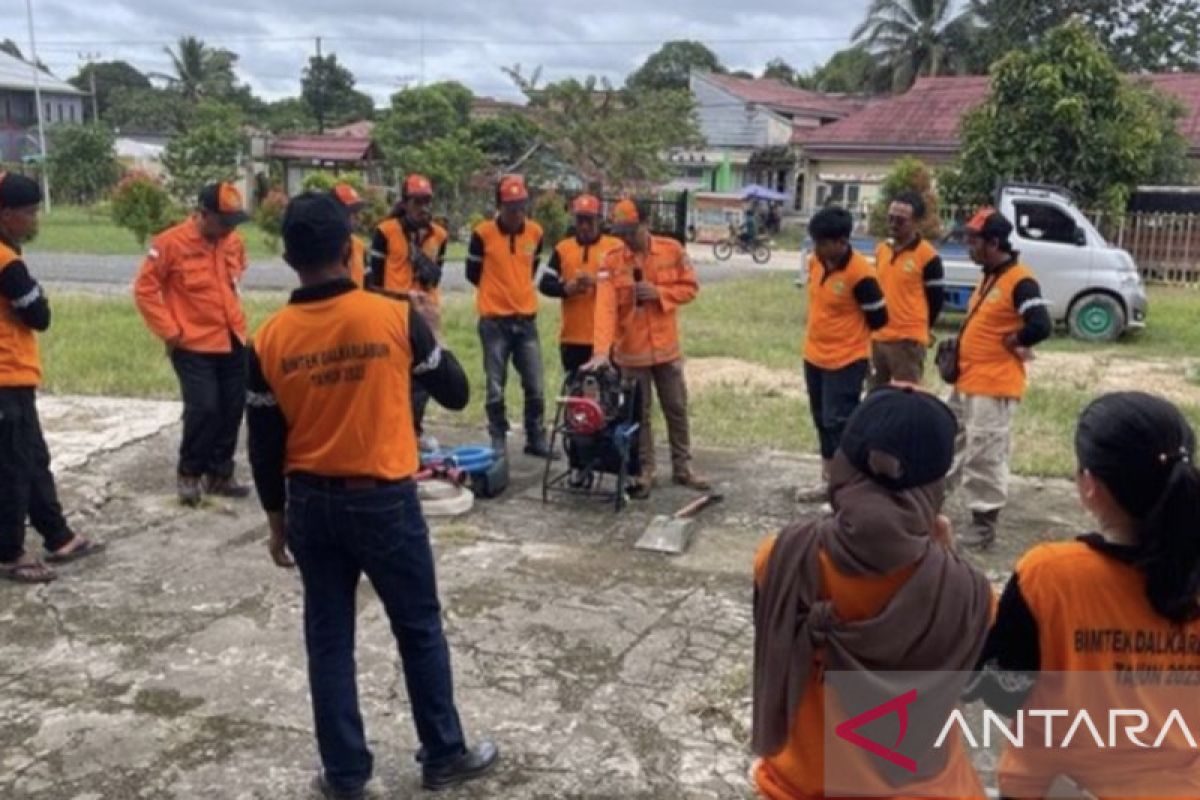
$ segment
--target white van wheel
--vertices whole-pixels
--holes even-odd
[[[1074,337],[1085,341],[1108,342],[1117,340],[1126,327],[1126,316],[1122,303],[1111,295],[1101,292],[1093,292],[1082,296],[1075,301],[1069,311],[1067,322],[1070,334]]]

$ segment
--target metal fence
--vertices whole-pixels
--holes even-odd
[[[1144,280],[1196,287],[1200,285],[1200,214],[1137,212],[1115,217],[1103,214],[1088,214],[1089,218],[1110,243],[1128,251],[1132,256]]]

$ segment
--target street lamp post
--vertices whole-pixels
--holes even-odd
[[[32,0],[26,0],[28,26],[30,46],[30,58],[33,75],[36,111],[37,115],[39,145],[41,157],[41,166],[40,170],[42,181],[45,212],[49,213],[51,209],[51,198],[48,177],[48,169],[43,108],[40,87],[40,70],[38,62],[33,16]]]

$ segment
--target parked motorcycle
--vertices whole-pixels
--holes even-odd
[[[771,257],[771,251],[768,240],[764,237],[757,237],[752,242],[744,239],[735,232],[731,232],[730,236],[723,240],[716,242],[713,246],[714,257],[719,261],[727,261],[735,252],[750,255],[754,262],[758,264],[765,264],[769,262]]]

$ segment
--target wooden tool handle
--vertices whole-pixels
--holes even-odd
[[[674,515],[675,518],[686,518],[696,513],[709,505],[722,500],[722,495],[718,494],[706,494],[689,503],[677,511]]]

